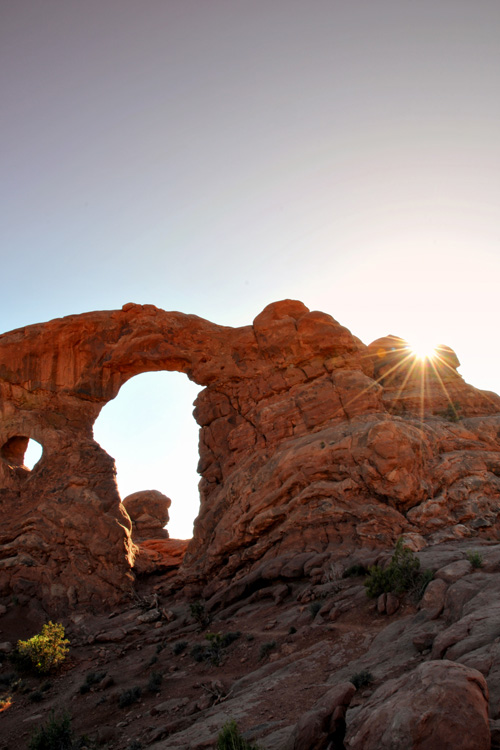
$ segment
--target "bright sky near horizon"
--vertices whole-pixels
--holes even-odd
[[[1,331],[83,311],[117,308],[130,301],[198,315],[228,326],[246,325],[271,301],[291,297],[331,314],[366,343],[387,333],[448,344],[457,352],[465,380],[479,387],[500,392],[500,354],[497,340],[500,249],[500,2],[494,0],[237,0],[0,0],[1,183]],[[197,388],[179,373],[154,373],[133,378],[103,411],[96,426],[95,437],[116,460],[121,494],[154,487],[172,497],[170,535],[188,537],[196,510],[197,428],[189,413]]]

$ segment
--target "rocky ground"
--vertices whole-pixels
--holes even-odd
[[[39,631],[48,617],[34,598],[3,599],[0,620],[0,689],[5,702],[0,717],[0,749],[7,750],[27,749],[33,730],[49,718],[51,710],[70,713],[75,735],[88,737],[82,746],[115,750],[212,748],[223,724],[234,719],[245,736],[265,750],[285,750],[329,747],[362,750],[381,748],[462,748],[470,750],[500,747],[500,544],[466,540],[442,543],[417,552],[422,567],[434,570],[434,577],[420,601],[390,595],[375,599],[367,598],[363,575],[343,577],[347,566],[388,561],[390,551],[358,551],[358,557],[285,580],[274,580],[230,604],[221,603],[209,613],[173,593],[169,575],[144,577],[138,584],[136,601],[104,614],[76,613],[62,620],[71,643],[69,655],[59,671],[43,677],[16,673],[9,657],[10,645]]]

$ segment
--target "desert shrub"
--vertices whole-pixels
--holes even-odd
[[[354,685],[356,689],[367,686],[373,682],[373,675],[367,670],[363,670],[357,673],[356,673],[350,678],[350,682]]]
[[[267,642],[266,642],[262,644],[260,648],[259,657],[261,660],[267,657],[271,651],[275,649],[277,644],[275,640]]]
[[[8,687],[15,681],[17,676],[15,672],[11,672],[4,674],[0,675],[0,686]]]
[[[152,672],[149,679],[147,688],[151,692],[158,692],[162,683],[163,675],[157,672]]]
[[[362,576],[367,575],[368,571],[364,565],[360,564],[354,564],[345,569],[343,574],[343,578]]]
[[[65,638],[65,631],[63,625],[59,623],[54,623],[50,622],[43,626],[40,633],[25,641],[19,640],[17,646],[17,652],[22,663],[30,662],[33,668],[40,673],[45,673],[59,666],[64,660],[69,650],[67,647],[69,640]]]
[[[190,651],[190,656],[197,662],[201,662],[205,659],[206,647],[204,644],[194,644]]]
[[[172,651],[174,655],[178,655],[182,653],[186,648],[188,646],[188,642],[184,640],[185,641],[178,641],[173,645],[172,650]]]
[[[120,708],[124,708],[129,706],[139,701],[143,692],[139,686],[134,687],[126,690],[121,693],[118,699],[118,704]]]
[[[70,716],[65,712],[60,718],[56,718],[54,712],[52,711],[47,722],[35,730],[29,742],[29,750],[73,750],[74,747]]]
[[[200,627],[204,627],[209,623],[209,619],[206,613],[204,604],[199,601],[195,601],[189,605],[190,612],[191,616]]]
[[[86,675],[85,682],[80,686],[79,691],[82,695],[83,694],[87,693],[93,685],[98,684],[106,675],[106,671],[102,672],[91,672]]]
[[[234,642],[242,636],[240,630],[235,632],[229,632],[222,635],[222,644],[223,648],[227,648]]]
[[[224,725],[217,738],[216,750],[259,750],[258,745],[252,744],[243,738],[235,722],[233,721],[229,721]]]
[[[42,691],[38,689],[29,694],[29,699],[30,701],[35,703],[43,701],[44,695]]]
[[[474,569],[478,569],[483,567],[484,563],[483,556],[477,551],[469,551],[466,556],[471,565]]]
[[[461,409],[461,406],[459,402],[450,402],[445,410],[438,412],[438,416],[440,416],[445,419],[452,422],[459,422],[461,419],[460,413]]]
[[[196,662],[209,661],[215,666],[219,666],[223,657],[225,649],[241,636],[241,632],[230,632],[225,634],[219,633],[207,633],[205,637],[207,644],[196,644],[191,648],[190,655]]]
[[[312,602],[309,606],[309,610],[312,617],[314,619],[319,612],[322,606],[320,602]]]
[[[403,538],[399,538],[397,542],[389,565],[385,569],[378,566],[371,566],[365,583],[367,595],[372,598],[376,597],[383,593],[393,592],[397,594],[409,592],[419,599],[433,575],[431,571],[420,571],[420,561],[410,549],[404,546]]]

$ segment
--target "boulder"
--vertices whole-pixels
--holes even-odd
[[[342,750],[345,731],[345,715],[356,689],[352,683],[346,682],[338,685],[331,689],[307,712],[302,715],[296,725],[289,740],[285,746],[284,750],[332,750]]]
[[[122,503],[128,514],[132,522],[132,536],[134,543],[145,539],[160,538],[168,538],[168,532],[164,527],[168,524],[169,518],[169,514],[168,510],[172,500],[157,490],[146,490],[133,493],[123,499]]]
[[[488,717],[488,690],[485,679],[477,670],[449,661],[444,660],[425,662],[411,672],[396,679],[390,680],[377,689],[369,699],[350,721],[347,714],[347,732],[345,745],[348,750],[424,750],[489,750],[491,741]]]

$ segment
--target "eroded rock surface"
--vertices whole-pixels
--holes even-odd
[[[168,539],[169,533],[165,527],[169,520],[169,510],[172,500],[157,490],[146,490],[133,493],[121,501],[132,522],[132,537],[134,542],[139,542],[148,539]]]
[[[114,462],[93,439],[92,426],[103,405],[116,396],[122,384],[139,372],[176,369],[204,387],[197,400],[194,415],[200,426],[201,509],[175,585],[218,601],[234,586],[258,588],[263,575],[288,580],[299,562],[303,570],[330,556],[333,561],[357,548],[390,547],[401,533],[420,535],[425,544],[477,535],[499,539],[500,459],[500,397],[468,386],[457,372],[457,356],[445,346],[433,365],[417,361],[400,340],[389,337],[367,347],[328,314],[309,311],[301,302],[287,300],[269,305],[249,326],[232,329],[189,315],[130,304],[119,310],[75,315],[0,335],[0,489],[4,521],[0,534],[0,591],[37,594],[50,608],[111,602],[131,593],[135,546],[132,541],[130,520],[121,503],[114,478]],[[23,465],[24,449],[30,436],[43,445],[43,457],[30,473]]]
[[[349,750],[378,750],[383,747],[389,750],[441,750],[455,748],[466,750],[490,750],[491,742],[488,714],[488,688],[482,673],[454,662],[445,660],[424,662],[411,673],[390,681],[380,687],[349,724],[346,746]]]

